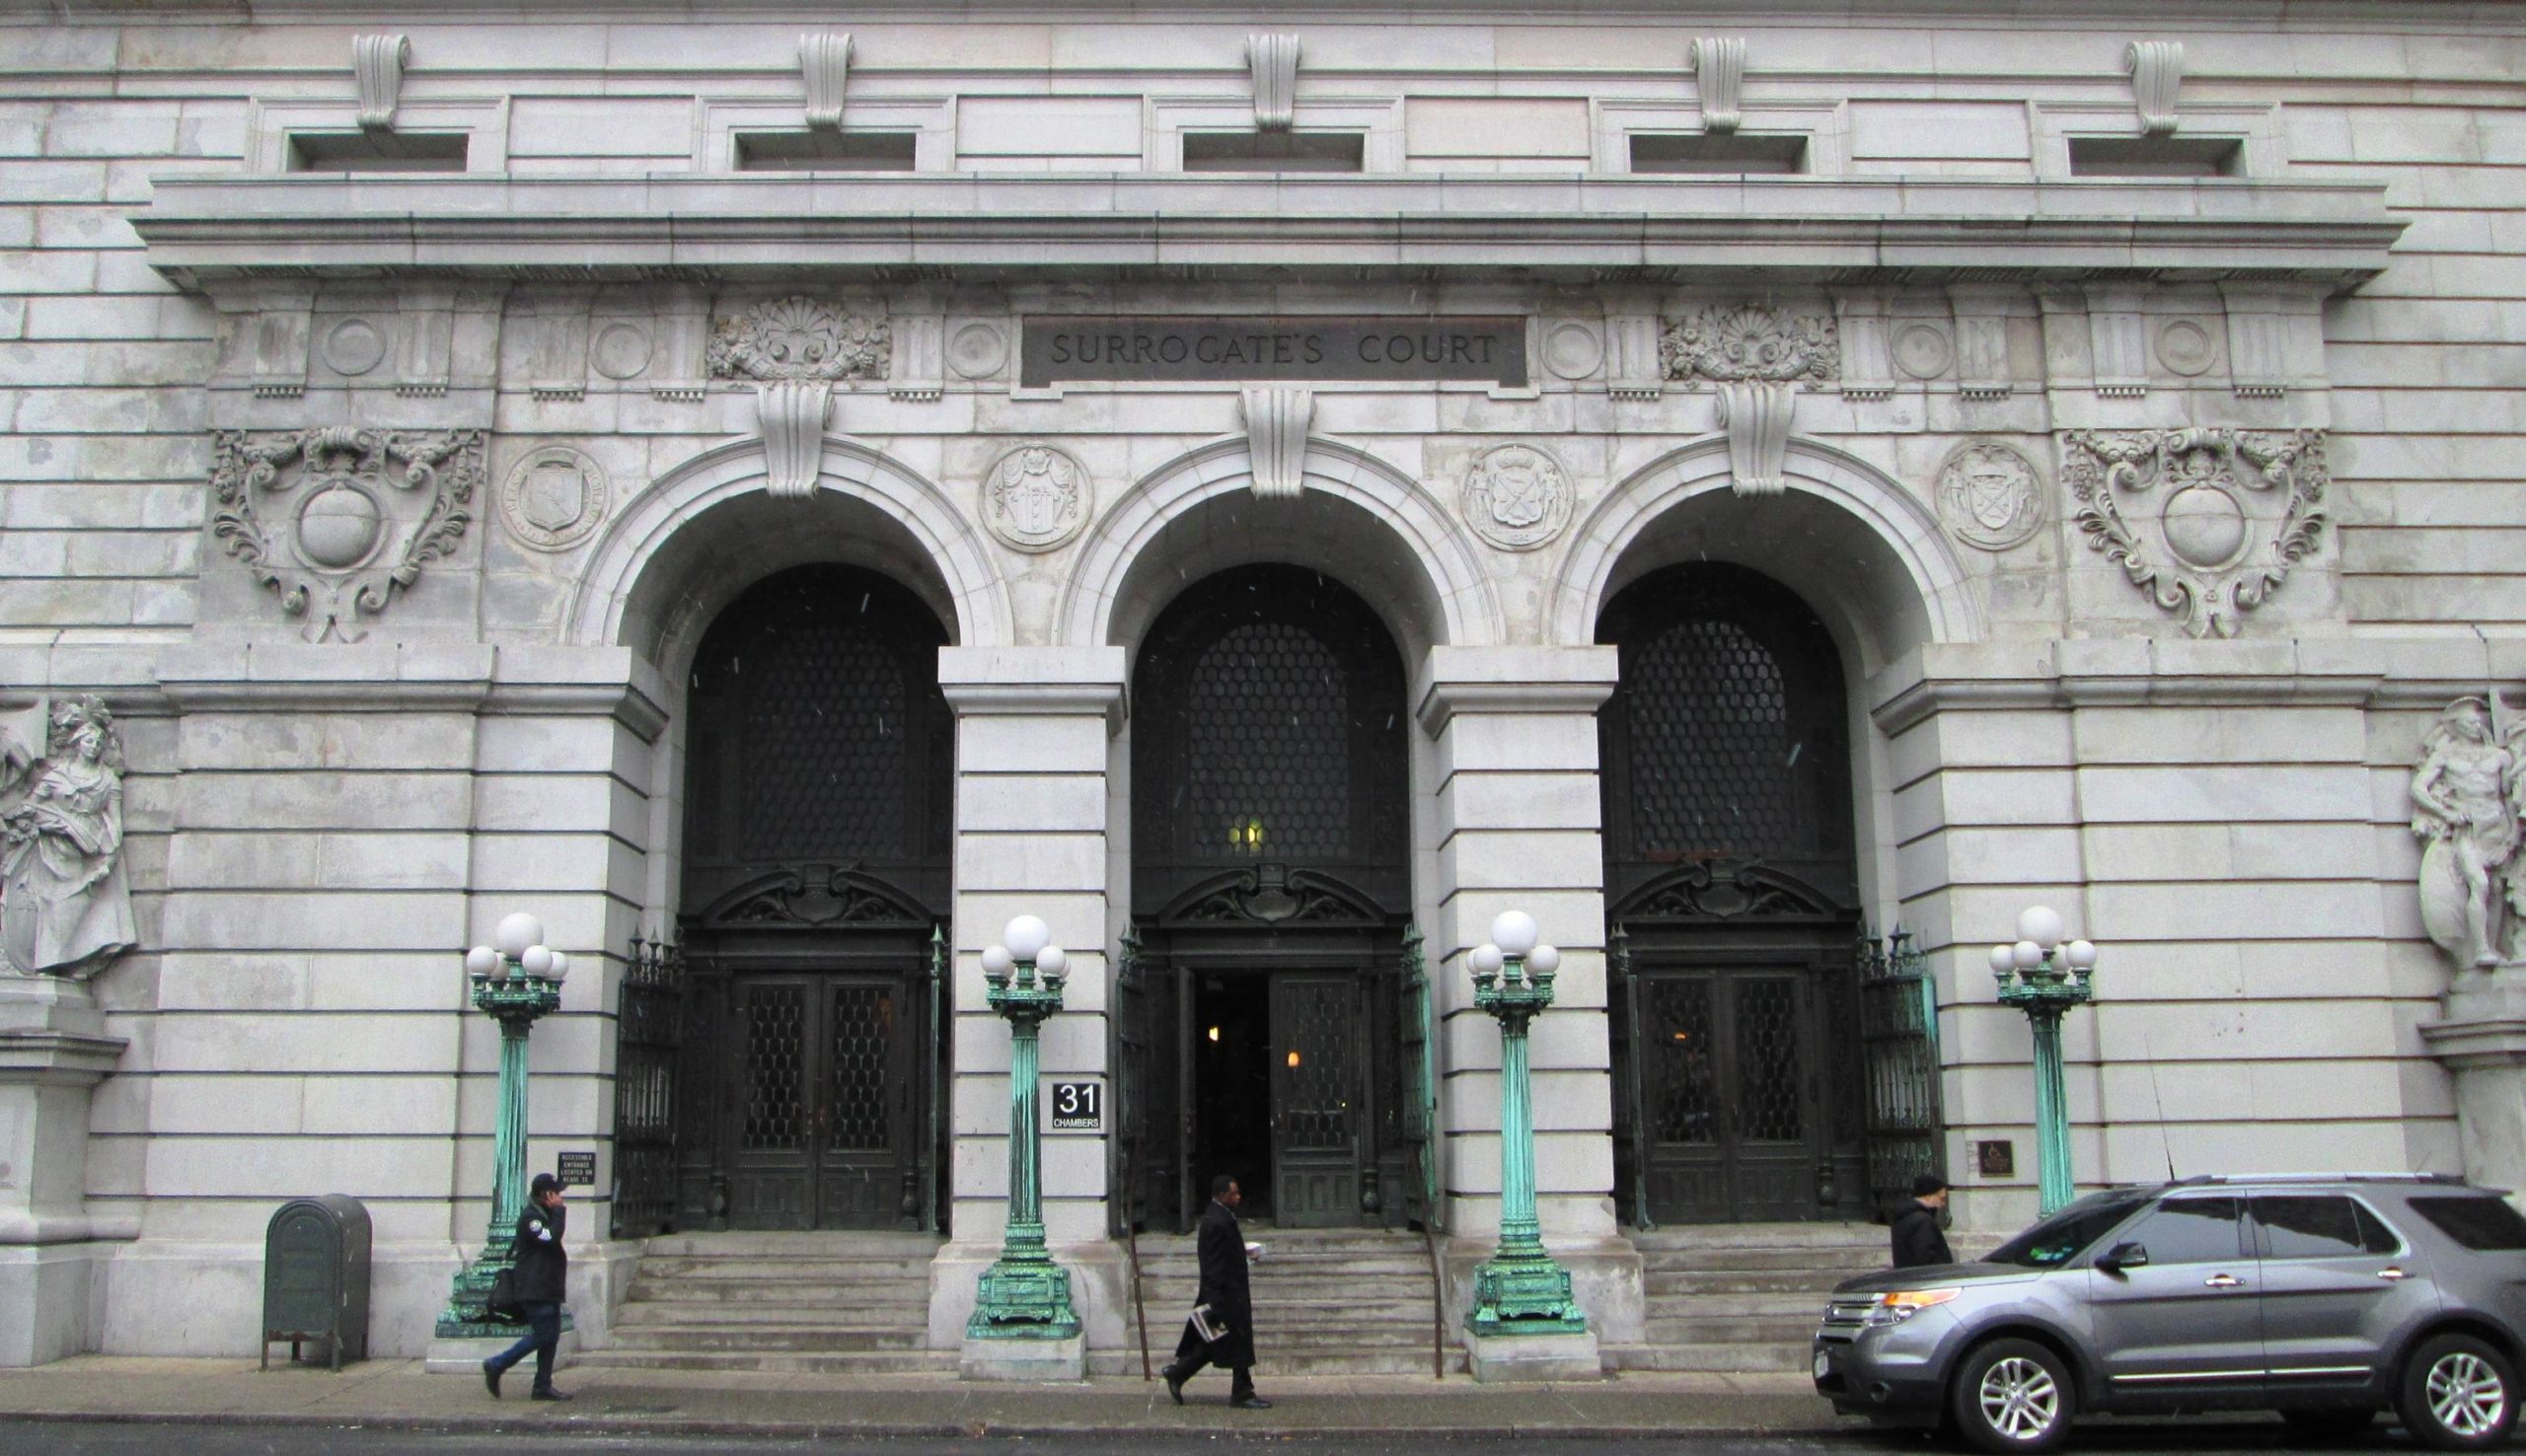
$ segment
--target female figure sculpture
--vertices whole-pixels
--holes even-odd
[[[17,783],[0,776],[0,952],[10,973],[88,979],[133,945],[136,935],[122,864],[122,756],[111,714],[101,699],[92,695],[62,704],[51,713],[43,758],[35,760],[16,742],[0,746],[0,764]]]

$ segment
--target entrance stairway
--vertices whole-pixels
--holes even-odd
[[[1395,1374],[1428,1376],[1432,1370],[1432,1325],[1435,1277],[1420,1234],[1362,1229],[1289,1230],[1248,1222],[1245,1237],[1267,1246],[1264,1258],[1252,1271],[1259,1385],[1281,1375]],[[1193,1235],[1142,1235],[1138,1242],[1152,1368],[1169,1360],[1197,1292],[1199,1275]],[[1139,1375],[1140,1359],[1136,1344],[1124,1351],[1091,1351],[1091,1372]],[[1460,1333],[1451,1332],[1447,1355],[1450,1374],[1465,1370]]]
[[[590,1366],[809,1373],[901,1373],[956,1370],[958,1351],[927,1349],[929,1264],[942,1241],[926,1234],[728,1232],[667,1235],[650,1239],[626,1299],[616,1313],[608,1348],[580,1353],[575,1362]]]
[[[1604,1347],[1606,1364],[1625,1369],[1745,1373],[1807,1370],[1811,1341],[1832,1286],[1854,1274],[1888,1267],[1890,1235],[1884,1226],[1864,1223],[1784,1223],[1684,1226],[1627,1233],[1644,1260],[1646,1341],[1641,1345]]]

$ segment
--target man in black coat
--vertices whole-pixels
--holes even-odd
[[[1891,1237],[1894,1268],[1897,1269],[1952,1264],[1955,1260],[1939,1224],[1939,1215],[1948,1202],[1948,1186],[1938,1175],[1923,1173],[1914,1180],[1911,1201],[1893,1220]]]
[[[1247,1251],[1234,1210],[1241,1202],[1241,1192],[1232,1177],[1223,1174],[1212,1180],[1213,1201],[1200,1219],[1196,1240],[1200,1281],[1196,1303],[1209,1306],[1214,1323],[1226,1331],[1220,1340],[1205,1344],[1189,1319],[1172,1362],[1161,1371],[1170,1395],[1179,1406],[1184,1403],[1182,1387],[1205,1363],[1221,1365],[1231,1372],[1230,1406],[1239,1409],[1269,1409],[1271,1404],[1255,1393],[1251,1378],[1253,1350]]]
[[[552,1369],[558,1344],[561,1307],[566,1297],[566,1255],[561,1244],[566,1221],[563,1186],[554,1174],[538,1173],[532,1181],[528,1202],[520,1216],[513,1238],[513,1278],[516,1297],[528,1319],[529,1333],[510,1348],[483,1361],[483,1372],[490,1395],[499,1398],[501,1376],[532,1351],[538,1363],[530,1398],[541,1401],[566,1401],[573,1398],[552,1386]]]

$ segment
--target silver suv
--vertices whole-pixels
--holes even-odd
[[[2112,1189],[2077,1201],[1974,1263],[1892,1271],[1839,1284],[1812,1346],[1816,1389],[1840,1411],[1890,1422],[1937,1422],[1989,1452],[2035,1452],[2060,1444],[2077,1414],[2273,1409],[2305,1435],[2352,1433],[2391,1407],[2414,1437],[2435,1449],[2468,1450],[2502,1444],[2516,1419],[2521,1333],[2526,1333],[2526,1219],[2499,1195],[2438,1175],[2332,1175],[2192,1178],[2160,1186]]]

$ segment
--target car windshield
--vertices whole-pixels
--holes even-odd
[[[2146,1196],[2112,1192],[2093,1195],[2073,1202],[2011,1239],[1987,1256],[1983,1262],[2042,1269],[2057,1268],[2079,1254],[2148,1201]]]

